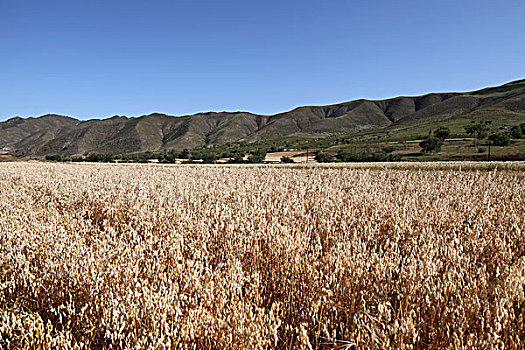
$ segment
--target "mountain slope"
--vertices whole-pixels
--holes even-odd
[[[320,138],[337,135],[347,135],[368,130],[396,132],[420,126],[444,124],[459,120],[469,120],[489,117],[501,121],[525,121],[525,80],[519,80],[503,85],[465,93],[436,93],[411,97],[399,97],[383,100],[359,100],[326,106],[307,106],[271,116],[264,116],[243,112],[212,112],[180,117],[156,113],[135,118],[117,116],[102,120],[80,121],[66,116],[52,115],[24,119],[16,117],[0,123],[0,150],[19,156],[42,156],[47,154],[78,155],[93,153],[126,153],[172,149],[180,150],[240,141],[250,142],[293,137]]]

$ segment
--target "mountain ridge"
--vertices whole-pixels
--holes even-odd
[[[525,78],[494,87],[489,87],[469,92],[451,92],[429,93],[417,96],[400,96],[379,100],[360,99],[323,106],[304,106],[272,115],[260,115],[249,112],[217,112],[211,111],[189,115],[177,116],[156,112],[145,115],[132,117],[116,115],[103,119],[80,120],[69,116],[50,114],[30,118],[13,117],[0,123],[0,149],[17,156],[43,156],[48,154],[73,155],[83,155],[91,153],[128,153],[152,151],[192,149],[200,147],[210,147],[235,142],[253,142],[294,137],[319,138],[363,132],[368,130],[391,131],[417,124],[445,123],[456,118],[474,119],[494,117],[503,120],[525,120]]]

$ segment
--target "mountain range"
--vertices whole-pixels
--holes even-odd
[[[220,145],[239,141],[251,142],[287,138],[320,138],[356,134],[367,132],[394,133],[423,126],[456,125],[458,120],[492,119],[503,126],[525,120],[525,79],[498,86],[469,92],[432,93],[420,96],[400,97],[382,100],[369,100],[363,99],[326,106],[307,106],[274,115],[258,115],[246,112],[215,112],[201,113],[189,116],[175,116],[157,113],[136,117],[116,116],[106,119],[79,120],[71,117],[52,114],[27,118],[15,117],[0,123],[0,151],[17,156],[26,157],[53,154],[68,155],[83,155],[93,153],[110,153],[117,154],[150,151],[193,149],[198,147]]]

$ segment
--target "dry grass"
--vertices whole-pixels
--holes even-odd
[[[10,163],[0,165],[0,348],[252,349],[331,348],[381,349],[494,348],[516,349],[525,348],[525,219],[524,178],[519,172],[491,171],[436,171],[303,168],[257,168],[124,166],[39,164]]]

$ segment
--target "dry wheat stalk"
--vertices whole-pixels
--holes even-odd
[[[441,348],[495,348],[516,349],[525,348],[525,217],[524,176],[518,172],[492,171],[441,171],[296,168],[160,167],[12,163],[0,165],[0,348],[250,349],[393,348],[406,349]]]

